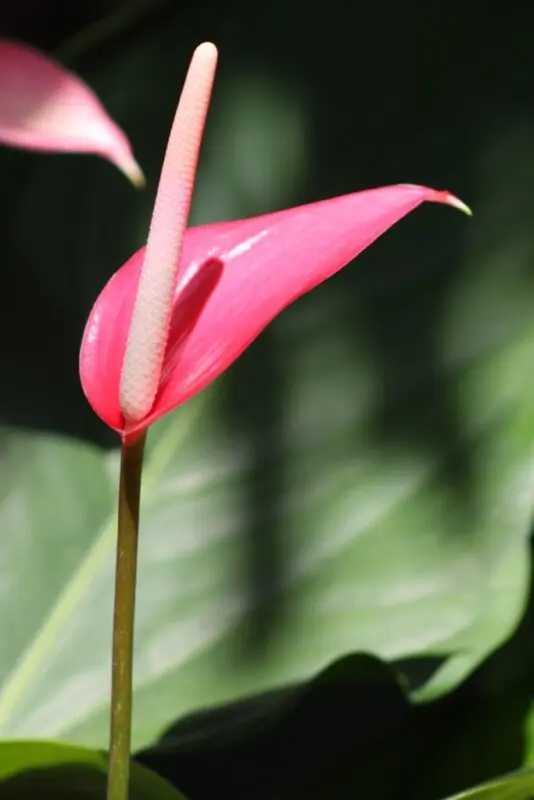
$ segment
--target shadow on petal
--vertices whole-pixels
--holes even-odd
[[[179,362],[182,346],[194,327],[207,302],[222,276],[224,267],[222,260],[215,258],[210,258],[200,264],[186,284],[174,305],[168,339],[160,381],[159,397],[170,381],[173,373]],[[155,409],[157,410],[158,402],[156,398]]]

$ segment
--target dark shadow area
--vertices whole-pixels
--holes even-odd
[[[180,350],[183,343],[193,329],[200,315],[222,276],[224,268],[223,262],[217,258],[211,258],[201,263],[189,279],[176,306],[170,326],[169,333],[169,339],[165,353],[165,366],[162,372],[160,382],[160,391],[164,391],[169,380],[180,357]]]
[[[407,691],[411,693],[415,693],[425,685],[433,678],[440,668],[447,660],[446,658],[434,656],[415,656],[391,661],[391,663],[395,670],[405,678]]]
[[[93,800],[104,797],[106,789],[106,776],[105,772],[89,768],[84,763],[78,764],[71,764],[38,769],[32,768],[0,783],[0,800],[19,800],[23,798],[39,798],[43,800]]]
[[[287,557],[279,524],[282,511],[280,505],[286,483],[286,476],[284,472],[285,446],[282,425],[284,417],[284,392],[290,379],[281,368],[276,356],[276,347],[271,347],[271,333],[268,329],[255,344],[254,357],[242,359],[235,365],[233,378],[224,395],[223,415],[238,437],[246,437],[248,464],[245,472],[244,515],[246,535],[242,544],[241,565],[250,612],[240,630],[239,640],[242,651],[235,654],[239,658],[261,658],[270,644],[271,635],[283,622],[287,610],[279,600],[286,579]]]
[[[81,388],[78,371],[78,356],[82,330],[68,308],[55,302],[38,282],[32,279],[32,268],[22,260],[10,258],[9,270],[4,271],[0,280],[0,336],[3,343],[0,357],[4,378],[2,396],[0,403],[0,423],[45,431],[60,431],[64,434],[84,438],[105,446],[116,446],[117,436],[105,427],[87,404]],[[0,224],[0,237],[4,233]]]
[[[336,762],[365,747],[375,745],[398,729],[411,711],[390,670],[375,659],[364,656],[350,656],[334,665],[306,687],[287,689],[188,717],[171,727],[155,747],[137,755],[136,760],[169,780],[193,800],[213,797],[216,793],[237,799],[254,797],[263,800],[300,796],[300,790],[313,784]]]
[[[421,706],[410,706],[394,682],[364,679],[348,673],[313,682],[305,689],[289,689],[191,715],[172,726],[155,746],[138,754],[135,759],[161,775],[194,800],[204,800],[217,792],[243,800],[252,796],[262,800],[333,797],[348,800],[356,796],[374,797],[378,800],[436,800],[521,767],[524,745],[524,721],[532,697],[524,690],[505,701],[496,697],[489,703],[480,694],[477,675],[444,700]]]
[[[22,0],[22,2],[5,5],[0,16],[0,35],[31,42],[39,47],[47,49],[57,47],[65,38],[74,34],[87,26],[95,23],[127,6],[130,0],[82,0],[67,6],[59,0]]]
[[[103,758],[100,765],[91,762],[91,752],[88,751],[88,763],[67,760],[70,754],[65,755],[65,763],[56,763],[52,758],[50,765],[36,766],[33,762],[25,766],[23,744],[21,753],[17,754],[13,771],[15,775],[6,778],[5,763],[0,784],[0,800],[75,800],[103,800],[106,796],[107,780],[106,763]],[[134,764],[130,776],[129,800],[152,800],[160,795],[162,780]]]

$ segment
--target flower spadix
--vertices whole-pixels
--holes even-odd
[[[133,155],[131,146],[125,134],[109,116],[92,90],[77,76],[61,66],[49,57],[26,45],[10,40],[0,39],[0,143],[17,148],[41,151],[72,152],[96,154],[111,161],[137,186],[144,185],[144,177]]]
[[[80,370],[83,389],[94,410],[110,427],[123,434],[136,434],[199,392],[226,370],[258,335],[289,304],[340,270],[398,221],[425,201],[448,204],[469,213],[469,209],[451,193],[408,184],[373,189],[247,219],[186,228],[201,140],[218,56],[213,45],[204,43],[194,53],[169,140],[146,248],[140,250],[111,278],[96,301],[88,319],[81,347]]]
[[[120,406],[126,421],[134,424],[144,419],[152,407],[158,390],[169,330],[174,295],[184,236],[188,220],[202,137],[212,89],[217,60],[217,50],[211,43],[205,43],[197,48],[192,59],[169,138],[137,289],[126,345],[120,383]]]

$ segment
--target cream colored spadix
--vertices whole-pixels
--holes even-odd
[[[120,406],[126,421],[137,422],[147,415],[151,409],[157,393],[168,334],[174,292],[184,236],[190,210],[199,153],[217,65],[217,50],[212,43],[203,43],[194,52],[171,130],[160,179],[126,347],[120,382]]]

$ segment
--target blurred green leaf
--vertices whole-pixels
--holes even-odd
[[[446,800],[531,800],[534,795],[534,770],[525,770],[504,777],[500,779],[466,791],[449,798]]]
[[[481,503],[470,529],[460,533],[449,528],[459,515],[445,513],[443,475],[435,465],[424,484],[424,461],[410,471],[407,454],[400,462],[360,441],[349,447],[338,416],[291,440],[285,512],[275,521],[283,527],[285,582],[278,597],[252,598],[242,572],[248,520],[246,497],[251,465],[246,438],[229,429],[217,409],[217,399],[224,391],[225,383],[161,423],[151,432],[144,483],[137,624],[135,744],[146,744],[165,725],[185,712],[306,678],[332,657],[362,646],[391,657],[437,654],[446,658],[438,686],[442,691],[464,676],[508,631],[523,601],[524,539],[530,499],[525,491],[524,508],[517,501],[531,412],[486,428],[485,451],[477,475],[492,504]],[[80,443],[4,430],[0,449],[3,479],[0,511],[4,589],[2,615],[6,621],[0,667],[5,676],[0,701],[0,724],[3,735],[68,737],[102,744],[106,731],[114,546],[113,493],[116,482],[116,455],[107,457]],[[243,651],[257,610],[267,601],[282,603],[285,611],[261,657]],[[505,362],[501,354],[484,366],[502,377]],[[478,385],[486,376],[479,365],[468,377]],[[328,380],[318,391],[327,393],[337,382]],[[510,370],[515,382],[525,369]],[[510,380],[500,382],[515,396]]]
[[[37,797],[44,800],[99,800],[106,795],[107,760],[104,755],[94,750],[41,740],[41,741],[0,742],[0,800],[26,800]],[[131,770],[130,792],[131,800],[185,800],[184,796],[164,780],[139,764],[133,763]]]

